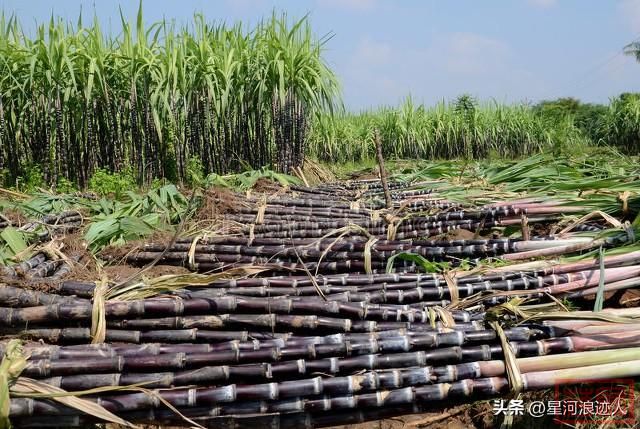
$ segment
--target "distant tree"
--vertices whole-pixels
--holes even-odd
[[[537,104],[533,108],[536,113],[549,119],[564,120],[569,115],[575,115],[580,108],[581,102],[577,99],[570,97],[560,98],[554,100],[544,100]]]
[[[541,117],[554,123],[558,123],[569,120],[573,121],[574,125],[584,133],[588,137],[595,142],[599,139],[599,132],[603,118],[608,110],[607,106],[599,104],[583,103],[578,99],[570,97],[567,97],[554,100],[544,100],[533,106],[534,112]]]
[[[477,101],[474,97],[469,94],[463,94],[458,96],[454,102],[454,109],[456,113],[465,117],[466,118],[471,118],[474,114],[477,107]]]
[[[626,93],[621,93],[618,98],[624,102],[636,102],[640,100],[640,93],[634,93],[624,92]]]
[[[630,43],[623,48],[623,53],[626,55],[633,56],[636,60],[636,61],[640,62],[640,43],[639,41],[635,41]]]
[[[592,141],[597,142],[600,137],[600,132],[601,126],[608,109],[607,105],[586,103],[581,105],[580,109],[576,113],[574,117],[574,124],[588,136]]]
[[[479,157],[486,156],[478,150],[477,145],[473,145],[472,142],[474,138],[476,124],[475,121],[476,117],[477,101],[474,97],[469,94],[463,94],[458,96],[453,103],[455,115],[459,117],[463,120],[460,137],[461,137],[463,147],[468,148],[469,151],[467,156]]]

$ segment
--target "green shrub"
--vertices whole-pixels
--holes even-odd
[[[568,120],[572,121],[573,125],[581,131],[585,136],[594,142],[598,141],[599,135],[599,131],[602,125],[603,120],[608,110],[607,105],[584,103],[574,98],[559,98],[555,100],[545,100],[533,106],[533,111],[542,118],[549,121],[556,126],[561,125]]]
[[[32,192],[38,188],[42,188],[46,187],[44,177],[40,166],[36,165],[29,165],[25,170],[25,174],[19,177],[16,181],[16,189],[27,192]]]
[[[118,198],[128,191],[131,191],[137,189],[136,181],[130,169],[127,169],[121,172],[110,172],[104,169],[98,169],[94,174],[89,181],[89,189],[100,195],[113,195]]]
[[[188,161],[186,172],[186,181],[189,186],[193,187],[201,185],[205,181],[204,167],[202,162],[199,157],[195,156],[191,156]]]
[[[69,194],[77,191],[76,187],[72,182],[67,179],[63,177],[59,177],[57,181],[56,190],[57,193]]]

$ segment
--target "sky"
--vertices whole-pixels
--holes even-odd
[[[640,39],[640,0],[299,0],[144,0],[144,17],[149,23],[165,18],[188,24],[194,13],[200,12],[210,21],[254,23],[276,10],[296,19],[307,14],[317,36],[334,35],[325,46],[325,59],[340,78],[345,106],[353,111],[381,105],[395,105],[409,95],[417,102],[431,104],[467,93],[481,100],[504,102],[536,102],[543,99],[571,96],[587,102],[605,103],[612,97],[622,92],[640,91],[640,63],[622,53],[622,48],[631,41]],[[49,19],[52,14],[76,21],[81,8],[88,18],[95,10],[103,25],[115,32],[120,31],[119,6],[133,21],[139,0],[0,0],[0,10],[17,16],[26,28]]]

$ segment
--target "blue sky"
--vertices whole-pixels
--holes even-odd
[[[300,17],[309,12],[314,30],[319,36],[331,32],[335,34],[327,45],[325,56],[340,78],[346,106],[354,110],[384,104],[395,104],[411,93],[416,101],[431,104],[443,99],[450,99],[462,93],[469,93],[483,100],[492,99],[510,102],[535,101],[563,96],[573,96],[589,102],[606,102],[608,98],[624,91],[640,91],[640,64],[621,54],[623,45],[640,37],[640,0],[317,0],[145,0],[145,20],[154,21],[164,17],[188,24],[194,12],[202,12],[210,20],[241,21],[253,23],[274,11],[286,11],[290,17]],[[50,13],[76,20],[81,6],[87,16],[95,9],[102,22],[114,31],[119,31],[119,3],[126,15],[134,19],[138,0],[103,1],[65,0],[0,0],[0,9],[18,16],[26,27],[50,18]]]

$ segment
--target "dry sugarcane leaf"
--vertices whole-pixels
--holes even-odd
[[[521,309],[521,305],[527,300],[522,298],[516,297],[502,304],[492,307],[487,310],[487,314],[493,316],[497,319],[502,315],[506,313],[516,316],[523,319],[527,319],[528,315],[525,311]]]
[[[597,216],[600,216],[606,221],[616,228],[622,228],[623,224],[617,219],[610,215],[599,210],[596,210],[582,217],[569,225],[558,233],[558,236],[562,236],[562,235],[571,231],[574,227],[587,221]]]
[[[352,232],[360,233],[370,239],[373,238],[366,229],[358,225],[350,223],[344,227],[339,228],[335,229],[328,233],[311,243],[306,246],[311,247],[316,245],[323,240],[336,234],[339,234],[335,239],[323,252],[318,260],[315,274],[317,277],[320,264],[325,257],[330,251],[334,244],[335,244],[342,238]]]
[[[217,280],[225,279],[242,278],[257,274],[267,270],[269,268],[250,265],[235,267],[219,273],[209,274],[188,273],[186,274],[169,274],[150,279],[145,278],[140,282],[113,288],[108,291],[107,297],[111,300],[135,300],[148,298],[189,286],[207,286]]]
[[[202,426],[185,416],[175,407],[168,401],[155,391],[143,387],[144,385],[155,382],[151,381],[123,386],[105,386],[79,391],[68,392],[61,389],[59,392],[51,392],[48,390],[59,389],[52,386],[25,377],[18,379],[17,387],[10,392],[17,397],[52,399],[57,400],[57,398],[72,398],[80,399],[79,396],[94,395],[107,392],[130,391],[137,391],[153,397],[163,404],[194,427],[199,428],[203,428]],[[32,382],[40,383],[42,387],[46,387],[47,392],[39,392],[33,391],[27,392],[21,391],[25,389],[33,390]],[[91,404],[99,405],[87,400]],[[27,383],[21,381],[26,379]]]
[[[64,246],[64,243],[55,239],[53,239],[47,243],[34,249],[35,252],[42,252],[46,254],[50,260],[62,260],[66,263],[71,265],[74,263],[61,251]]]
[[[30,199],[31,197],[29,195],[14,191],[3,188],[0,188],[0,194],[5,194],[11,197],[17,198],[20,199]]]
[[[62,389],[29,378],[21,377],[15,383],[11,391],[27,397],[31,394],[38,394],[57,401],[67,406],[98,418],[102,420],[132,428],[138,427],[131,423],[106,410],[105,408],[94,402],[74,396],[73,393],[67,392]]]
[[[371,265],[372,261],[372,254],[371,252],[372,248],[378,240],[377,238],[371,237],[366,243],[364,247],[364,255],[365,273],[367,274],[371,274],[373,273]]]
[[[192,242],[189,249],[188,255],[188,259],[189,269],[192,271],[197,271],[197,266],[195,262],[196,247],[198,242],[199,241],[204,238],[206,238],[206,234],[202,234],[193,238]]]
[[[106,338],[106,328],[105,295],[107,291],[107,284],[106,279],[103,278],[96,286],[93,293],[93,298],[91,318],[91,344],[99,344],[104,342]]]
[[[458,288],[457,279],[452,276],[446,271],[444,271],[443,276],[450,294],[451,300],[451,304],[456,305],[459,301],[459,292]]]
[[[444,308],[439,306],[434,306],[433,308],[435,315],[436,313],[446,328],[450,328],[455,327],[456,323],[451,312]]]
[[[187,417],[181,413],[179,409],[174,406],[168,401],[158,394],[152,390],[141,388],[137,390],[139,390],[147,394],[156,398],[166,406],[177,415],[190,424],[194,427],[200,429],[204,429],[204,427],[193,420]]]
[[[511,389],[511,396],[515,396],[516,400],[521,398],[520,394],[524,387],[523,379],[517,361],[513,347],[509,342],[500,324],[496,321],[488,322],[490,327],[495,330],[500,342],[503,352],[505,368],[509,385]],[[500,427],[503,428],[508,428],[512,426],[513,422],[513,415],[506,415]]]
[[[612,315],[608,315],[603,312],[597,312],[579,311],[581,312],[571,311],[567,312],[563,311],[561,312],[545,312],[527,315],[525,321],[532,320],[558,320],[567,319],[592,320],[596,320],[614,323],[637,323],[638,320],[630,317]]]
[[[297,258],[302,267],[312,284],[315,288],[319,296],[325,301],[327,301],[326,295],[324,293],[321,289],[315,278],[311,273],[304,263],[304,262],[300,257],[297,251],[294,246],[293,250],[294,249]]]
[[[22,344],[20,340],[14,339],[7,344],[5,354],[0,365],[0,429],[10,428],[11,424],[9,419],[10,409],[10,386],[27,365],[27,359],[22,352]]]
[[[309,187],[309,183],[307,180],[301,167],[297,166],[299,167],[294,167],[294,171],[299,179],[301,179],[306,187]]]

